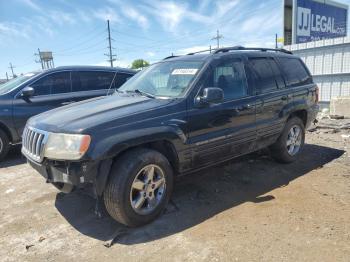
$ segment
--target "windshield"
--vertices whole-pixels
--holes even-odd
[[[18,86],[31,78],[37,74],[39,73],[27,73],[29,74],[22,75],[12,79],[9,81],[1,85],[0,86],[0,94],[4,94],[10,91]]]
[[[171,61],[154,64],[137,74],[120,87],[118,91],[127,92],[134,92],[147,94],[156,97],[179,97],[184,94],[199,71],[203,64],[203,62],[192,62],[180,61],[172,62]]]

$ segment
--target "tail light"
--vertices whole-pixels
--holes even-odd
[[[319,88],[320,87],[316,86],[315,95],[315,103],[318,103],[319,101]]]

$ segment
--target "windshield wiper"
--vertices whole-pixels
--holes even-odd
[[[155,98],[157,97],[153,95],[146,92],[142,91],[138,89],[135,89],[134,92],[145,96],[151,98]]]

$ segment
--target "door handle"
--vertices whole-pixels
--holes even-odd
[[[284,96],[283,97],[282,95],[281,100],[286,101],[292,99],[292,95],[286,95]]]
[[[253,107],[252,106],[251,104],[247,104],[242,106],[242,110],[247,110]]]
[[[233,110],[238,111],[244,111],[249,109],[252,108],[252,105],[248,104],[240,106],[237,107],[234,107]]]
[[[68,102],[64,102],[60,104],[62,105],[68,105],[76,102],[74,101],[70,101]]]

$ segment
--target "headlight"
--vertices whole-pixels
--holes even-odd
[[[50,159],[63,160],[77,160],[81,158],[85,153],[88,149],[92,138],[88,135],[63,134],[53,133],[49,133],[48,139],[46,145],[45,144],[44,156]]]

